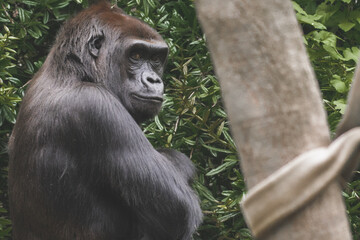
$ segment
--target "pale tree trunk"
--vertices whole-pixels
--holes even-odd
[[[326,114],[322,105],[321,95],[302,40],[302,33],[298,25],[290,0],[196,0],[198,15],[205,33],[217,75],[220,81],[225,107],[228,114],[233,135],[241,157],[241,165],[247,186],[250,189],[265,178],[298,155],[312,149],[323,146],[327,146],[330,142],[329,130],[327,125]],[[330,185],[312,201],[299,211],[289,217],[261,239],[284,240],[323,240],[347,240],[351,238],[345,207],[342,199],[340,186],[335,182]],[[263,202],[266,206],[266,198]]]

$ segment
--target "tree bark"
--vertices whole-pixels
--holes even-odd
[[[311,149],[328,145],[330,141],[329,130],[319,88],[302,40],[302,34],[290,1],[278,0],[197,0],[196,4],[199,19],[205,33],[217,75],[220,81],[222,92],[232,131],[241,159],[241,165],[247,187],[251,188],[297,156]],[[284,221],[261,239],[286,240],[304,240],[308,239],[345,240],[351,239],[351,235],[343,201],[340,186],[335,182],[330,185],[313,201]],[[267,204],[265,198],[263,204]]]

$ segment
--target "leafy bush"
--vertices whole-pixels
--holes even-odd
[[[166,94],[163,110],[155,120],[144,124],[144,131],[155,147],[171,147],[179,150],[191,157],[198,169],[198,178],[194,185],[200,196],[202,208],[205,214],[204,222],[194,239],[252,239],[242,217],[238,204],[242,197],[245,189],[243,178],[239,168],[235,146],[230,134],[228,122],[221,103],[220,88],[215,76],[203,35],[196,17],[193,0],[131,0],[118,3],[126,12],[143,20],[159,31],[170,47],[169,61],[164,79],[166,86]],[[5,209],[8,209],[6,184],[7,166],[6,144],[13,126],[18,107],[26,87],[26,83],[42,64],[47,54],[58,28],[65,19],[89,4],[87,0],[56,0],[30,1],[0,0],[0,22],[4,27],[0,29],[0,217],[0,239],[9,239],[10,223]],[[358,44],[360,25],[360,10],[358,1],[344,0],[327,0],[321,1],[295,0],[294,7],[305,34],[304,39],[322,91],[331,127],[333,131],[343,112],[359,49]],[[359,200],[360,182],[358,174],[344,194],[348,208],[355,240],[359,238]]]

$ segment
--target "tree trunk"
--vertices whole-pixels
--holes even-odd
[[[326,114],[322,105],[321,95],[302,40],[302,34],[298,24],[290,1],[278,0],[196,0],[197,9],[199,18],[206,36],[217,75],[220,81],[221,88],[233,135],[241,157],[241,164],[246,183],[249,189],[258,183],[295,157],[311,149],[328,145],[330,141],[329,130],[327,125]],[[310,203],[277,226],[266,236],[260,239],[287,240],[325,239],[330,240],[349,240],[351,236],[339,185],[335,182],[331,184]]]

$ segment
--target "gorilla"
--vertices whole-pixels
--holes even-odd
[[[189,240],[201,222],[202,216],[198,198],[190,186],[195,173],[193,164],[184,154],[170,149],[155,150],[144,135],[139,124],[159,113],[163,100],[164,85],[161,78],[168,55],[168,46],[156,31],[141,21],[125,14],[122,10],[105,2],[101,2],[85,10],[66,22],[58,34],[47,58],[42,67],[31,81],[23,100],[9,144],[9,182],[10,212],[13,224],[13,240]]]

